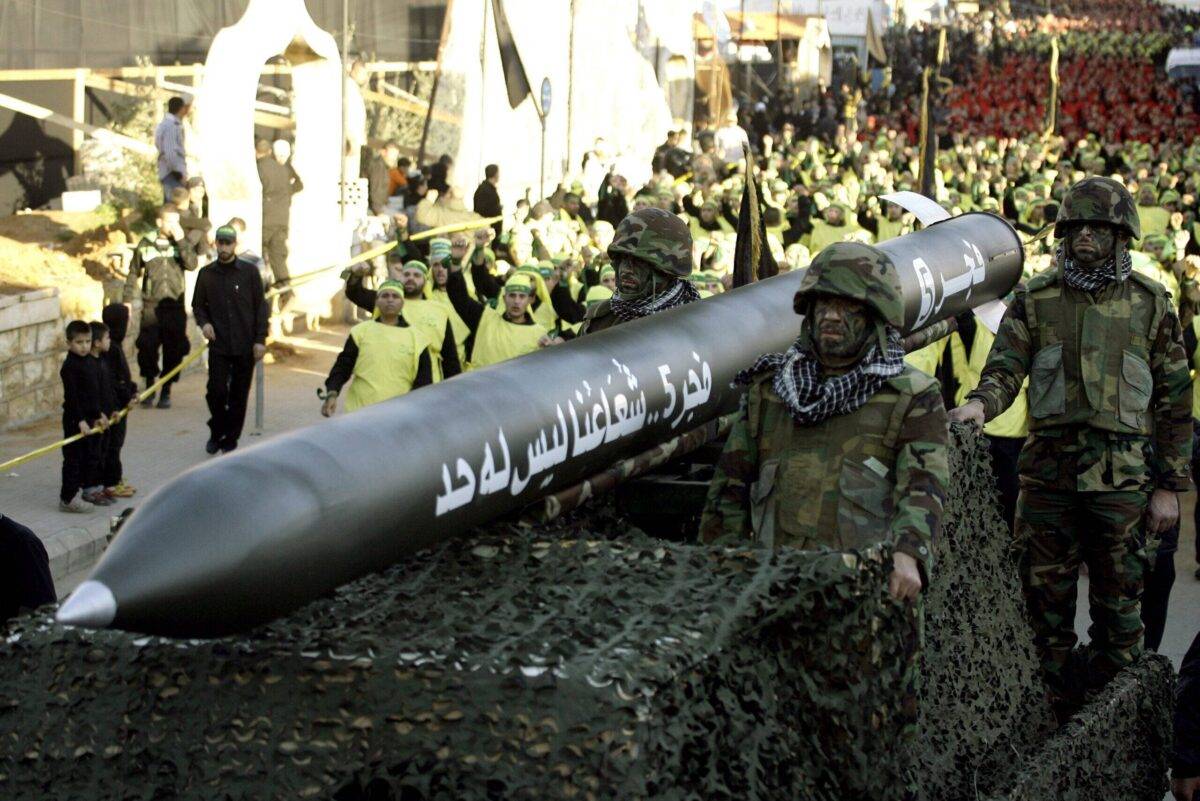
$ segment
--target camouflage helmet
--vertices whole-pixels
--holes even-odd
[[[675,215],[657,208],[644,208],[627,215],[618,225],[612,242],[607,251],[615,263],[620,255],[630,256],[645,262],[657,271],[673,277],[686,277],[692,273],[692,238],[687,225]]]
[[[813,259],[794,297],[794,311],[802,314],[813,297],[820,295],[840,296],[860,301],[872,309],[889,326],[900,329],[904,326],[904,305],[899,277],[889,257],[877,248],[859,242],[840,242],[827,245]]]
[[[1127,189],[1118,181],[1105,177],[1089,177],[1071,186],[1064,195],[1055,223],[1054,238],[1063,238],[1066,234],[1066,224],[1087,221],[1108,223],[1121,229],[1135,241],[1141,237],[1140,221],[1134,200]]]

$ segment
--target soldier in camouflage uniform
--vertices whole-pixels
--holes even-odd
[[[903,307],[898,275],[874,248],[849,242],[827,245],[814,260],[795,297],[794,309],[803,316],[798,340],[785,354],[768,354],[737,378],[749,388],[732,428],[709,491],[700,529],[701,539],[750,538],[767,547],[858,549],[889,541],[896,547],[889,589],[896,599],[915,600],[930,576],[931,544],[939,529],[947,477],[947,419],[936,380],[904,364],[899,330],[903,323]]]
[[[1056,268],[1033,277],[1008,308],[978,385],[950,419],[980,423],[995,417],[1011,405],[1027,375],[1031,434],[1019,458],[1021,493],[1017,511],[1017,537],[1023,545],[1023,578],[1027,605],[1051,696],[1060,717],[1067,716],[1086,690],[1099,687],[1141,654],[1143,629],[1139,614],[1144,574],[1155,552],[1155,539],[1178,519],[1178,492],[1187,491],[1191,448],[1189,373],[1180,325],[1167,293],[1159,283],[1132,271],[1128,245],[1142,234],[1136,208],[1128,191],[1114,179],[1090,177],[1072,186],[1063,198],[1053,233],[1063,242],[1056,254]],[[1073,660],[1076,585],[1081,561],[1089,565],[1091,626],[1090,664],[1075,666]]]
[[[675,215],[657,208],[644,208],[627,215],[618,226],[607,252],[616,270],[617,285],[613,298],[601,301],[588,309],[579,335],[597,332],[618,324],[699,300],[701,295],[686,278],[692,273],[692,238],[687,225]]]

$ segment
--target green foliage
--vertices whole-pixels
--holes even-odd
[[[122,213],[131,209],[140,211],[152,219],[156,209],[162,200],[162,190],[157,175],[157,162],[154,156],[134,152],[101,139],[87,137],[80,149],[80,162],[86,183],[102,190],[104,201]],[[151,92],[139,97],[117,96],[106,104],[113,118],[107,127],[114,132],[148,143],[154,142],[154,132],[160,117],[161,107]]]

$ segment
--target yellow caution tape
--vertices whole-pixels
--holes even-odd
[[[134,404],[138,403],[155,394],[168,382],[199,357],[209,347],[206,340],[198,349],[191,353],[176,366],[159,378],[156,382],[141,393],[127,406],[114,414],[110,419],[110,426],[127,416]],[[0,473],[4,472],[90,436],[102,434],[104,429],[94,426],[89,434],[80,433],[35,450],[0,464]]]

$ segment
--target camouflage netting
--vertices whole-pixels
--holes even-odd
[[[91,634],[62,629],[42,617],[24,621],[0,651],[1,795],[6,798],[264,798],[336,797],[341,798],[683,798],[852,797],[897,780],[896,717],[905,652],[901,621],[909,614],[883,594],[885,553],[857,559],[836,554],[741,552],[641,541],[557,540],[524,534],[453,543],[357,583],[246,639],[180,644],[108,632]]]
[[[618,524],[602,509],[536,531],[496,525],[474,539],[450,543],[346,588],[242,639],[179,643],[112,632],[89,633],[59,628],[44,614],[18,621],[0,650],[0,796],[5,799],[300,798],[372,799],[645,798],[683,799],[902,798],[906,770],[927,799],[1161,798],[1171,687],[1169,665],[1153,656],[1124,673],[1066,728],[1044,741],[1049,722],[1020,613],[1019,591],[1006,531],[987,503],[986,450],[978,440],[958,437],[945,538],[938,548],[938,587],[928,595],[923,733],[910,753],[895,738],[913,707],[904,703],[913,619],[882,592],[889,555],[770,554],[671,544],[644,537],[611,538]]]
[[[935,579],[926,597],[927,618],[920,729],[922,736],[915,767],[924,799],[975,798],[977,790],[990,787],[999,770],[1010,764],[1014,753],[1025,753],[1042,741],[1055,725],[1039,674],[1037,660],[1026,618],[1011,537],[998,509],[986,440],[954,426],[950,462],[953,487],[947,498],[942,537],[934,544]]]

